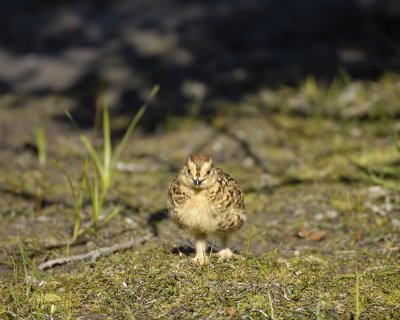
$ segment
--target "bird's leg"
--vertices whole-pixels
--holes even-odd
[[[206,250],[207,246],[206,237],[205,235],[197,235],[196,238],[196,256],[192,259],[194,263],[198,264],[203,265],[208,263],[208,258],[206,254]]]
[[[223,260],[227,260],[229,259],[234,255],[228,246],[228,235],[226,234],[222,234],[220,237],[222,244],[221,248],[222,248],[218,253],[220,259]]]

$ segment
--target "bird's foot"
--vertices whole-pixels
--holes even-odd
[[[227,248],[220,250],[218,253],[219,259],[222,260],[228,260],[233,257],[233,252],[228,248]]]
[[[207,256],[203,255],[196,255],[193,259],[192,257],[192,262],[195,264],[200,265],[204,265],[208,264],[209,260]]]

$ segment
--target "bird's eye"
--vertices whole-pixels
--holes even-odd
[[[191,174],[189,167],[188,169],[187,167],[187,172],[190,176]]]
[[[208,170],[207,173],[208,176],[210,174],[210,170]]]

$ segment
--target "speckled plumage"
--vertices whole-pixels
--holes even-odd
[[[207,258],[204,253],[206,244],[207,235],[216,235],[221,239],[224,248],[220,252],[220,257],[224,259],[232,257],[232,253],[227,246],[228,235],[241,227],[245,221],[245,209],[243,197],[243,193],[238,184],[235,180],[221,169],[214,166],[210,157],[206,155],[201,154],[199,155],[193,155],[188,158],[186,165],[180,171],[170,186],[168,196],[168,210],[171,218],[179,227],[184,229],[191,233],[196,239],[196,256],[194,260],[200,264],[207,263]]]

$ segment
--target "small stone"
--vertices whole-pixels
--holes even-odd
[[[338,216],[338,212],[335,210],[329,210],[326,212],[326,216],[330,219],[332,219],[332,220],[337,218]]]
[[[96,249],[96,244],[92,241],[88,241],[90,242],[87,242],[86,246],[88,250],[92,250]]]
[[[206,95],[207,91],[207,86],[201,82],[186,80],[181,87],[181,93],[185,95],[187,97],[203,97]]]
[[[320,213],[317,213],[314,217],[315,220],[318,221],[322,221],[324,218],[324,214]]]
[[[25,279],[25,283],[28,285],[34,286],[34,287],[39,285],[39,280],[36,278],[32,276],[28,275]]]
[[[251,157],[246,157],[243,161],[243,165],[245,168],[249,168],[253,167],[255,163],[254,164],[254,159]]]
[[[390,202],[386,202],[384,206],[384,210],[389,213],[390,212],[393,210],[393,206]]]
[[[387,190],[380,186],[376,185],[377,186],[373,186],[369,188],[368,187],[368,191],[370,198],[375,199],[381,198],[386,196],[388,194]]]
[[[222,142],[223,141],[217,140],[212,144],[212,147],[215,152],[219,152],[223,149],[224,145]]]
[[[128,286],[126,282],[122,282],[123,287],[127,288]]]
[[[131,225],[129,226],[134,226],[134,227],[138,226],[137,222],[131,218],[130,217],[126,217],[124,220],[126,224]]]
[[[400,228],[400,220],[398,219],[393,218],[391,221],[393,226],[399,228]]]
[[[37,219],[38,222],[46,222],[50,221],[50,218],[46,216],[38,216]]]
[[[352,128],[350,132],[351,136],[355,138],[357,138],[361,137],[362,133],[362,129],[358,127],[354,127],[356,128]]]
[[[370,205],[370,209],[375,213],[381,213],[381,209],[376,205]]]
[[[293,214],[293,215],[297,217],[298,216],[304,216],[306,214],[306,210],[302,208],[299,208],[295,210]]]

